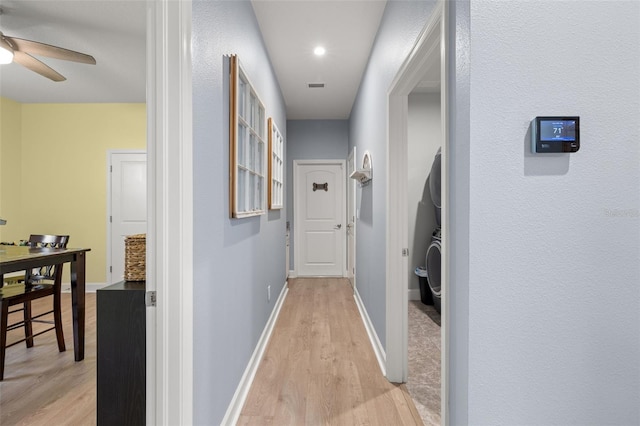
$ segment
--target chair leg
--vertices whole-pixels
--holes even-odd
[[[8,317],[8,310],[9,306],[7,302],[3,303],[0,299],[0,381],[2,381],[4,377],[4,369],[6,346],[7,333]]]
[[[27,348],[31,348],[34,344],[33,340],[32,319],[31,321],[32,316],[31,303],[31,301],[24,302],[24,324],[25,340]]]
[[[60,352],[64,352],[66,349],[64,338],[62,318],[61,311],[61,295],[59,289],[55,294],[54,292],[53,303],[54,319],[56,335],[57,340],[59,349]]]

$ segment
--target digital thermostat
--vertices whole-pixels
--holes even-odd
[[[552,153],[577,152],[580,147],[580,142],[579,117],[541,116],[534,119],[531,124],[531,148],[533,153]]]

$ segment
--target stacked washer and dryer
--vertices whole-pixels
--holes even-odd
[[[434,306],[439,313],[441,312],[441,149],[439,148],[434,158],[428,180],[429,183],[430,197],[435,209],[436,226],[432,234],[430,243],[426,252],[425,259],[425,263],[426,275]]]

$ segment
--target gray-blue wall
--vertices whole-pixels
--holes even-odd
[[[285,232],[286,212],[282,209],[262,216],[243,219],[229,219],[229,187],[228,96],[227,69],[223,69],[223,54],[236,53],[266,107],[267,116],[273,116],[283,132],[286,120],[284,102],[267,54],[251,4],[247,1],[194,1],[193,6],[193,44],[194,238],[194,424],[220,424],[285,281]],[[271,301],[267,302],[267,285],[271,285]]]
[[[386,343],[385,321],[386,317],[386,189],[387,171],[386,163],[387,139],[387,93],[393,80],[416,41],[435,5],[436,1],[391,1],[387,4],[363,79],[350,118],[350,149],[354,144],[357,148],[358,162],[362,162],[362,156],[367,149],[371,153],[373,165],[373,178],[370,184],[361,188],[360,199],[360,218],[357,222],[357,243],[356,264],[357,288],[383,347]]]
[[[346,160],[348,155],[349,137],[349,122],[345,120],[288,120],[287,125],[286,177],[287,211],[288,219],[291,223],[291,249],[290,253],[291,263],[291,268],[295,268],[294,245],[293,231],[295,225],[293,211],[293,160],[328,159],[339,159]]]
[[[484,0],[470,2],[470,43],[466,51],[470,60],[469,123],[471,128],[469,174],[469,258],[468,423],[515,425],[640,425],[640,1],[592,2],[558,1],[553,2]],[[578,153],[554,155],[531,154],[529,121],[540,115],[579,115],[581,120],[581,147]],[[561,55],[556,48],[561,40]]]
[[[616,8],[604,3],[517,1],[452,2],[450,99],[451,173],[451,293],[450,390],[451,424],[639,424],[640,372],[640,313],[639,174],[640,55],[637,48],[640,7],[637,1],[616,2]],[[193,2],[194,188],[194,320],[194,423],[219,424],[274,304],[266,302],[266,285],[277,295],[284,281],[284,234],[286,210],[256,218],[234,221],[228,218],[228,173],[227,88],[223,86],[222,54],[238,53],[269,111],[280,124],[285,120],[284,105],[249,2]],[[358,227],[358,288],[381,341],[385,342],[386,159],[387,90],[433,9],[434,1],[389,1],[349,122],[349,145],[357,145],[359,156],[369,149],[374,159],[374,181],[363,189]],[[538,157],[527,152],[528,122],[535,114],[581,114],[583,147],[574,155]],[[563,39],[563,56],[547,46]],[[498,131],[491,123],[497,112],[502,119]],[[295,155],[287,148],[287,171]],[[303,140],[316,133],[302,127]],[[504,226],[487,226],[487,216]],[[531,253],[538,254],[539,266],[531,262]],[[308,154],[318,147],[310,141]],[[335,158],[346,158],[348,149]]]

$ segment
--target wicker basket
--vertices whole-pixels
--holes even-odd
[[[138,234],[125,237],[125,262],[124,279],[127,281],[145,281],[146,277],[146,234]]]

